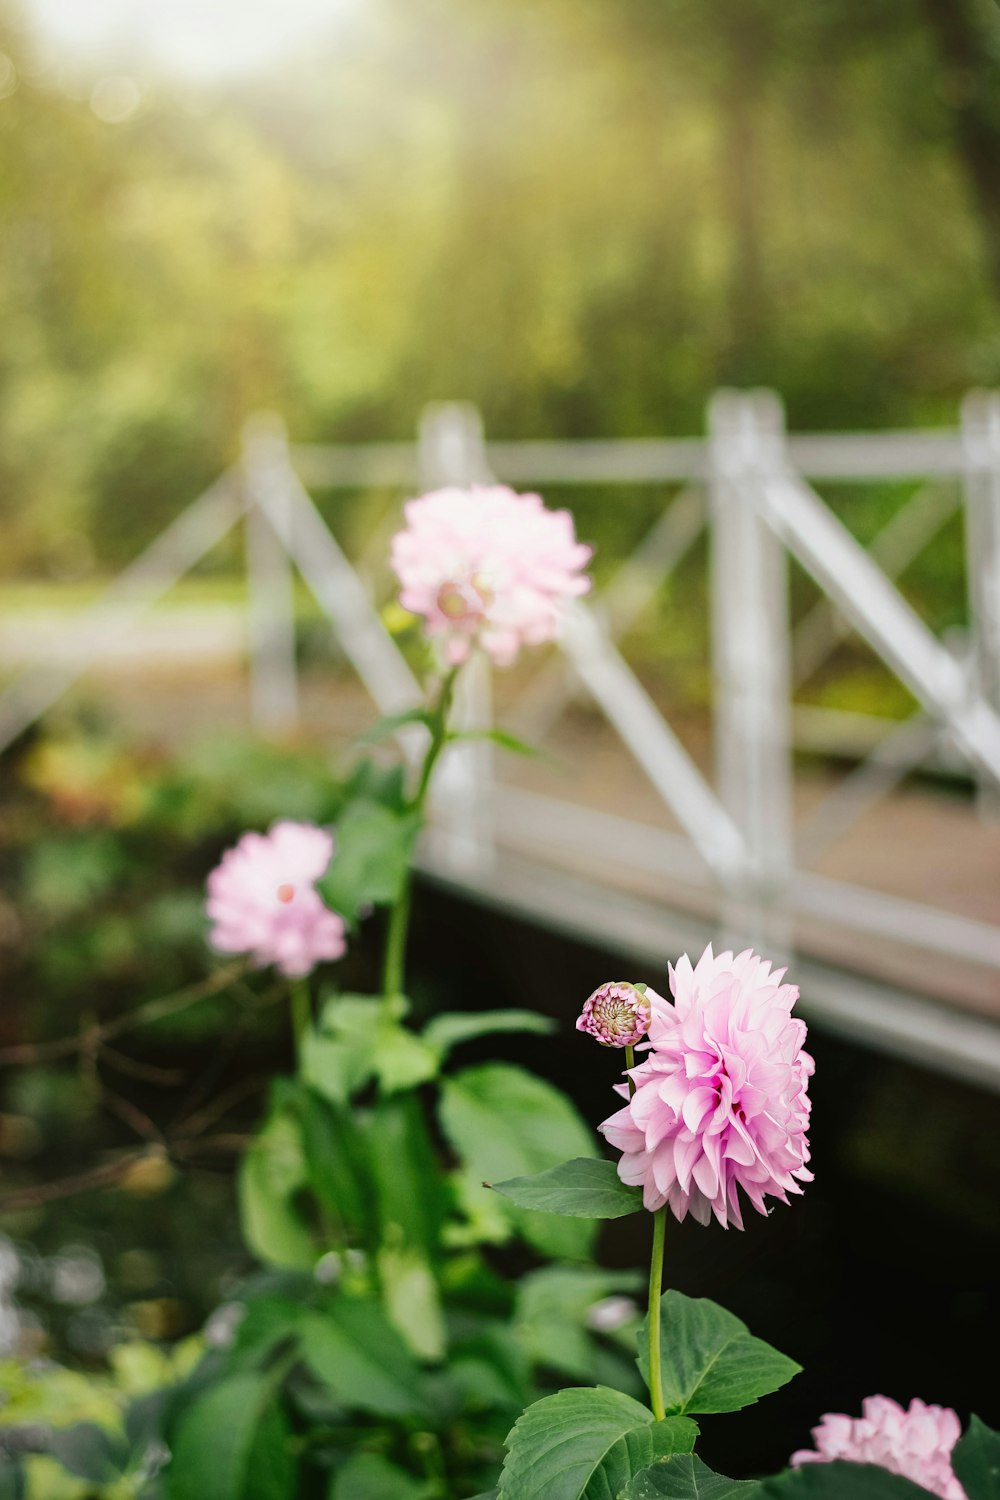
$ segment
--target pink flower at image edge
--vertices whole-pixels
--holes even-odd
[[[842,1414],[826,1414],[812,1433],[817,1450],[800,1450],[792,1455],[790,1465],[841,1460],[876,1465],[920,1485],[942,1500],[967,1500],[966,1492],[952,1470],[951,1455],[962,1429],[956,1412],[914,1399],[907,1410],[891,1399],[877,1394],[863,1400],[863,1417],[854,1419]]]
[[[672,1005],[649,991],[653,1001],[645,1060],[629,1072],[636,1091],[630,1100],[626,1084],[616,1086],[628,1104],[598,1127],[611,1145],[623,1151],[617,1169],[623,1182],[642,1186],[645,1208],[654,1212],[666,1204],[679,1221],[690,1215],[707,1225],[713,1216],[724,1226],[743,1227],[740,1190],[759,1213],[767,1214],[766,1196],[785,1202],[811,1179],[807,1134],[810,1106],[807,1089],[814,1063],[803,1047],[806,1025],[789,1014],[798,996],[798,987],[782,983],[783,974],[751,951],[715,955],[710,944],[694,968],[685,954],[669,972]]]
[[[229,850],[208,877],[205,911],[212,923],[208,943],[221,953],[247,953],[261,966],[273,963],[288,978],[306,976],[320,961],[340,958],[346,947],[344,919],[325,905],[315,886],[328,867],[334,851],[334,840],[327,831],[309,823],[278,821],[264,834],[249,831]]]
[[[443,488],[407,502],[404,508],[405,523],[391,541],[391,564],[401,583],[400,604],[424,619],[427,635],[441,642],[446,660],[454,666],[463,662],[478,643],[499,666],[511,665],[521,647],[553,640],[570,600],[588,591],[591,582],[581,571],[591,559],[592,548],[577,541],[570,512],[547,510],[538,494],[519,494],[503,485],[478,486]]]

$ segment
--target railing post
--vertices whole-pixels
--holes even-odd
[[[475,405],[468,402],[446,402],[427,405],[421,415],[418,432],[418,463],[421,487],[424,491],[454,485],[463,487],[478,483],[489,483],[492,479],[486,458],[482,417]]]
[[[777,903],[793,867],[791,683],[786,555],[764,518],[764,497],[769,474],[779,472],[784,462],[783,415],[778,396],[766,391],[747,393],[724,390],[713,396],[708,411],[711,526],[712,641],[717,782],[720,799],[745,838],[746,859],[741,877],[731,886],[723,923],[740,936],[785,947],[788,934]]]
[[[286,479],[290,462],[285,429],[279,417],[265,412],[249,420],[243,434],[242,476],[245,494],[245,534],[247,581],[247,625],[252,717],[255,728],[263,734],[281,736],[295,729],[300,723],[295,632],[294,576],[288,552],[278,533],[288,534],[291,504]]]
[[[966,556],[971,655],[975,688],[980,696],[995,712],[1000,713],[1000,391],[974,391],[965,398],[962,407]],[[979,810],[992,819],[1000,818],[1000,793],[992,779],[979,776]]]
[[[470,873],[487,871],[495,860],[495,747],[484,738],[453,746],[444,756],[431,798],[432,810],[444,836],[443,846],[446,857],[455,870]],[[490,482],[492,478],[486,457],[481,415],[473,404],[458,402],[430,405],[421,416],[418,439],[420,481],[423,490]],[[489,659],[477,651],[460,673],[453,714],[453,727],[460,732],[483,733],[493,725],[492,677]]]

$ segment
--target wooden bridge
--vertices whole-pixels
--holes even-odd
[[[473,897],[618,950],[648,968],[711,939],[752,943],[793,957],[807,1015],[870,1045],[1000,1088],[1000,396],[970,395],[953,431],[786,436],[779,401],[771,392],[720,392],[710,404],[704,439],[487,443],[476,410],[462,403],[428,409],[415,443],[290,447],[278,423],[257,420],[248,430],[244,460],[190,507],[77,623],[70,650],[36,662],[0,696],[0,747],[12,740],[115,645],[171,585],[237,524],[245,527],[248,582],[247,640],[254,722],[266,734],[286,733],[301,714],[295,657],[294,566],[329,619],[338,643],[381,712],[394,713],[419,700],[418,685],[382,620],[362,564],[349,561],[310,497],[308,487],[394,487],[404,492],[498,478],[517,487],[626,483],[672,487],[663,515],[600,593],[572,612],[559,647],[526,674],[491,677],[479,658],[463,674],[458,710],[466,727],[487,726],[498,707],[503,724],[552,750],[552,757],[513,765],[485,741],[456,746],[443,766],[420,859],[425,874]],[[618,644],[707,526],[710,540],[713,732],[677,724],[632,668]],[[905,721],[822,711],[796,702],[797,688],[850,629],[864,640],[913,695],[918,710]],[[960,507],[965,513],[969,628],[958,641],[937,638],[892,581]],[[889,478],[923,481],[865,550],[841,524],[816,487]],[[789,557],[813,579],[820,597],[793,632],[788,608]],[[924,766],[965,774],[976,796],[942,798],[907,779]],[[854,760],[846,775],[803,767],[794,750],[850,744]],[[401,734],[404,753],[415,754],[414,729]]]

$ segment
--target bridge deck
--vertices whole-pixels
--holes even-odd
[[[873,891],[873,899],[920,903],[953,920],[951,954],[937,953],[799,913],[794,922],[797,976],[815,1019],[878,1046],[1000,1088],[1000,972],[968,956],[975,944],[963,942],[966,918],[1000,925],[1000,825],[981,820],[969,795],[936,781],[902,786],[879,803],[815,864],[816,876],[851,882]],[[463,890],[473,898],[621,951],[623,959],[644,965],[651,983],[670,957],[720,936],[720,902],[697,859],[681,841],[671,815],[604,719],[584,709],[572,708],[546,740],[546,756],[532,761],[497,751],[497,836],[499,857],[493,870],[455,877],[430,838],[421,856],[427,876]],[[200,734],[248,729],[244,674],[222,653],[212,662],[121,662],[94,675],[89,691],[133,733],[177,743]],[[373,720],[371,701],[352,677],[327,670],[305,671],[302,680],[303,735],[341,753]],[[796,812],[804,818],[840,774],[813,764],[798,768]],[[692,756],[707,770],[711,747],[703,721],[675,724]],[[497,683],[501,723],[516,684],[502,677]]]

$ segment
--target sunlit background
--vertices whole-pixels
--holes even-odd
[[[993,0],[968,0],[960,7],[846,0],[816,8],[761,0],[634,0],[610,7],[602,0],[354,0],[164,5],[150,0],[3,0],[0,43],[2,227],[2,569],[38,578],[110,567],[130,556],[233,454],[242,420],[258,406],[278,408],[300,440],[407,436],[426,400],[461,397],[479,402],[493,436],[607,436],[701,431],[706,397],[720,383],[765,383],[782,392],[793,428],[951,423],[963,391],[993,381],[1000,358],[996,313],[1000,231],[974,126],[995,117],[994,60],[985,34],[976,69],[955,60],[946,13],[960,14],[979,36]]]
[[[185,0],[170,4],[154,0],[30,0],[21,11],[40,48],[68,64],[101,69],[114,59],[126,66],[143,67],[177,78],[189,77],[210,80],[283,64],[296,49],[309,45],[335,45],[346,17],[364,0],[258,0],[257,4],[241,4],[234,0],[211,0],[211,4]]]

